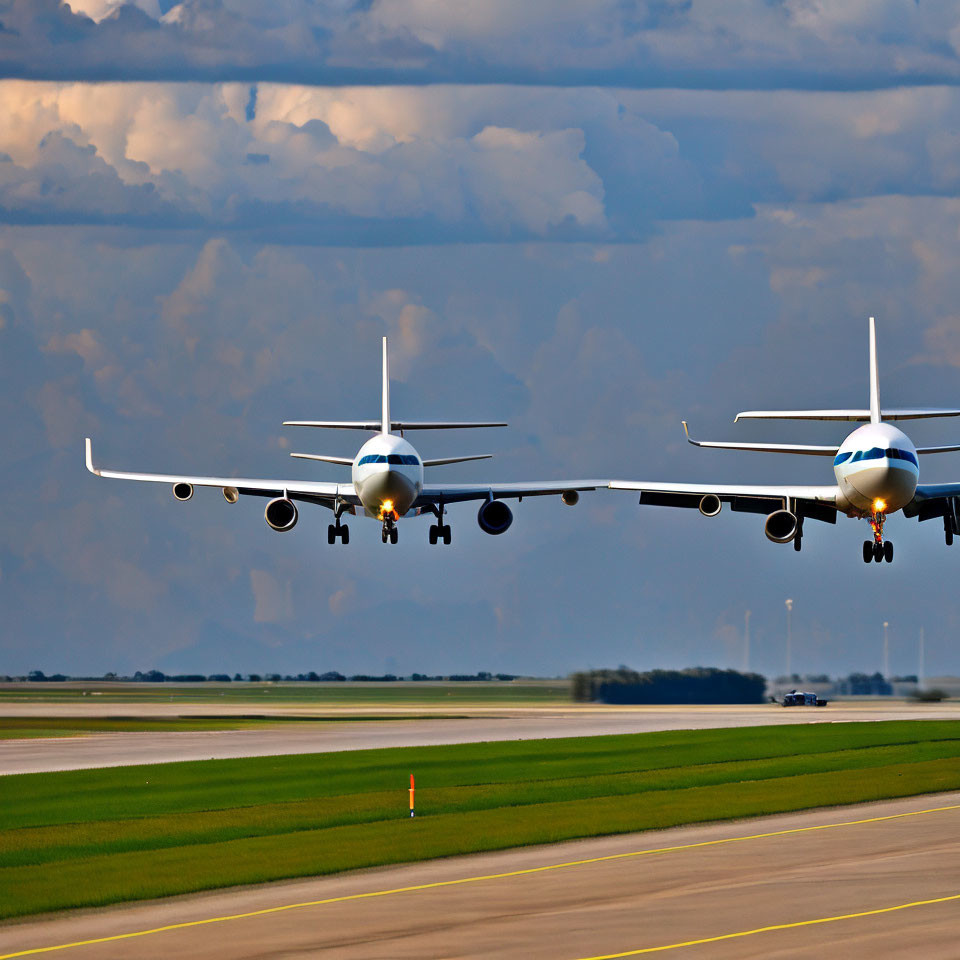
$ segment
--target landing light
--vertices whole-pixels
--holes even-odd
[[[886,505],[885,501],[881,499],[876,499],[873,504],[875,514],[876,513],[882,513],[885,511]]]

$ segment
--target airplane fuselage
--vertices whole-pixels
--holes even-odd
[[[900,430],[888,422],[866,423],[851,433],[840,446],[834,462],[834,471],[839,489],[838,508],[849,515],[862,517],[897,512],[912,501],[918,484],[919,470],[916,448],[910,439]]]
[[[401,436],[380,433],[363,444],[353,462],[352,469],[352,478],[357,496],[363,505],[366,515],[381,520],[390,515],[396,520],[406,514],[419,496],[423,486],[423,463],[415,448]]]

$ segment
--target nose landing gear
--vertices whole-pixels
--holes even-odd
[[[386,544],[388,541],[392,544],[398,544],[398,531],[395,522],[391,516],[387,516],[383,519],[382,534],[382,543]]]
[[[883,538],[883,528],[886,514],[877,513],[869,518],[873,533],[873,539],[864,541],[863,546],[863,559],[866,564],[872,561],[892,563],[894,550],[892,542]]]

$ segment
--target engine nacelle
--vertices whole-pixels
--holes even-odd
[[[239,499],[239,493],[236,487],[228,486],[221,489],[225,499],[228,503],[233,504],[237,503]]]
[[[504,533],[511,525],[513,518],[512,512],[504,502],[499,500],[488,500],[480,507],[477,517],[480,528],[486,533],[492,535],[498,535]]]
[[[296,524],[298,520],[298,512],[296,506],[291,500],[280,497],[267,502],[264,515],[266,522],[272,529],[278,532],[285,532],[291,530]]]
[[[718,496],[711,494],[707,494],[701,498],[699,505],[699,510],[701,514],[707,517],[713,517],[719,514],[722,507],[722,503]]]
[[[579,502],[580,496],[578,491],[574,490],[565,490],[561,495],[561,499],[564,504],[570,506],[574,506]]]
[[[192,498],[194,491],[193,485],[185,482],[178,482],[173,485],[173,496],[179,501],[187,501]]]
[[[797,516],[789,510],[782,509],[769,514],[765,522],[764,531],[768,539],[776,543],[788,543],[794,539],[798,531],[799,522]]]

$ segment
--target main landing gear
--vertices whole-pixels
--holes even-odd
[[[950,516],[944,516],[944,528],[945,542],[947,546],[952,546],[954,541],[954,536],[953,527]]]
[[[443,523],[443,505],[441,502],[437,509],[437,513],[438,523],[430,525],[429,532],[429,544],[434,545],[441,541],[446,545],[451,544],[451,530],[450,526]]]
[[[349,528],[346,524],[341,524],[340,518],[344,507],[338,502],[334,513],[335,523],[328,525],[328,544],[333,545],[339,538],[344,545],[349,544]]]
[[[345,545],[349,544],[349,525],[341,524],[338,516],[335,523],[328,525],[328,544],[334,544],[338,538]]]
[[[893,562],[894,549],[891,541],[883,539],[883,527],[886,516],[882,513],[876,513],[869,519],[874,535],[873,539],[864,541],[863,546],[863,559],[865,563],[886,561],[888,564]]]

